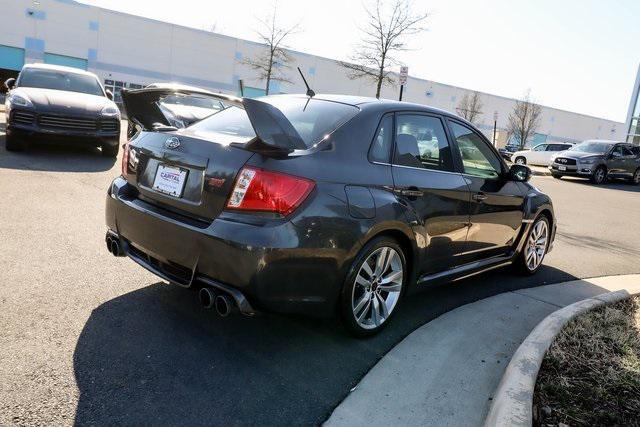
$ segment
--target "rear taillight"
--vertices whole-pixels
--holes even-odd
[[[226,205],[227,209],[250,211],[275,212],[283,215],[287,215],[295,210],[306,198],[316,185],[313,181],[302,178],[255,168],[245,167],[239,173],[230,197]]]
[[[129,151],[129,142],[127,141],[124,145],[123,156],[122,154],[121,172],[122,176],[126,178],[128,174]]]

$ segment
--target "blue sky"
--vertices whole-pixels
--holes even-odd
[[[410,75],[509,97],[518,97],[529,89],[536,100],[546,105],[620,121],[625,119],[640,57],[640,0],[581,1],[569,0],[414,0],[414,8],[431,13],[427,23],[428,31],[412,39],[410,44],[414,49],[398,57],[409,66]],[[299,22],[304,30],[289,39],[288,45],[294,49],[336,59],[346,59],[359,36],[358,27],[363,18],[363,2],[356,0],[278,0],[279,17],[284,24]],[[177,9],[176,3],[145,0],[85,0],[90,4],[202,29],[214,26],[217,32],[248,39],[254,39],[255,17],[269,12],[272,2],[256,0],[181,0]]]

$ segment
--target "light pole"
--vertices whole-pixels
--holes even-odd
[[[494,121],[493,137],[493,141],[494,148],[496,145],[496,135],[497,129],[498,111],[496,110],[495,109],[493,117]]]

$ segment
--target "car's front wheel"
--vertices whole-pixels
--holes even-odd
[[[527,163],[526,158],[522,156],[518,156],[515,160],[515,163],[521,165],[526,165]]]
[[[535,273],[540,267],[546,254],[550,237],[550,227],[548,219],[544,215],[540,215],[534,222],[527,236],[523,248],[516,261],[516,267],[525,274],[530,275]]]
[[[558,179],[562,179],[562,175],[558,174],[553,174],[553,173],[551,174],[553,178]]]
[[[23,151],[25,148],[25,144],[23,140],[18,138],[14,135],[7,134],[5,138],[5,144],[7,151]]]
[[[632,178],[631,178],[630,182],[635,185],[640,185],[640,168],[639,168],[635,170],[635,171]]]
[[[591,177],[591,181],[592,183],[597,185],[601,184],[606,180],[607,172],[605,167],[603,166],[598,166]]]
[[[341,308],[343,320],[351,333],[360,337],[373,335],[379,332],[388,322],[390,318],[396,310],[408,279],[405,256],[402,249],[394,239],[385,236],[374,239],[366,244],[356,258],[343,286],[341,297]]]

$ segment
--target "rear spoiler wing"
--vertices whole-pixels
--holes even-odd
[[[146,131],[157,131],[161,129],[171,128],[170,123],[158,103],[161,99],[171,95],[193,96],[211,98],[222,102],[227,106],[232,106],[244,109],[257,137],[246,143],[233,144],[253,151],[257,151],[265,154],[287,154],[296,150],[303,150],[307,148],[304,142],[292,124],[280,110],[266,102],[250,98],[242,98],[231,95],[211,92],[203,89],[167,88],[150,88],[131,90],[123,89],[121,93],[128,120]]]

